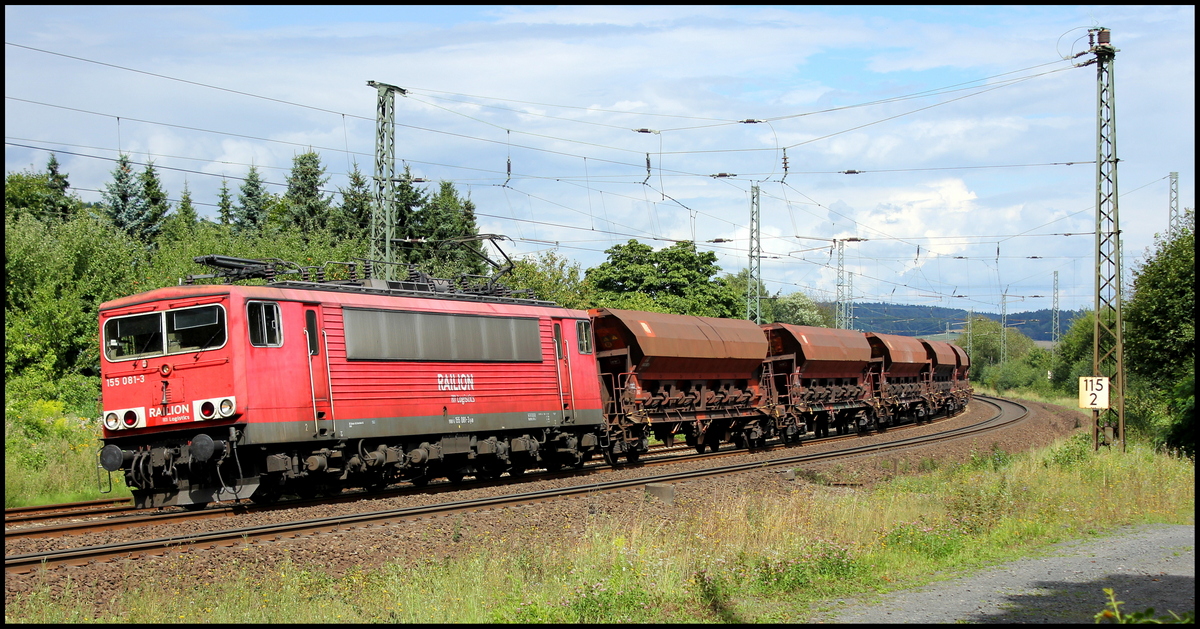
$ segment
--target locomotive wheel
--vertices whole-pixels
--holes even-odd
[[[427,485],[430,479],[427,474],[423,474],[423,475],[409,479],[413,486],[418,487],[423,487]]]
[[[523,475],[527,469],[525,467],[513,465],[509,470],[510,476],[515,477]]]
[[[278,491],[263,491],[261,488],[250,497],[250,500],[256,504],[263,505],[267,505],[275,503],[280,497]]]
[[[460,472],[454,472],[446,474],[446,477],[450,483],[455,484],[461,484],[464,478],[464,474]]]
[[[478,470],[476,474],[476,478],[482,480],[493,480],[499,477],[502,473],[502,471],[491,467],[485,467]]]

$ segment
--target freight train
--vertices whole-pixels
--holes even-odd
[[[98,466],[111,473],[121,471],[138,507],[180,506],[196,510],[216,500],[243,499],[267,503],[285,495],[312,497],[351,487],[379,488],[393,483],[523,474],[528,469],[578,468],[593,457],[634,462],[648,450],[651,437],[670,444],[679,439],[702,453],[729,441],[743,448],[762,447],[769,438],[798,443],[802,438],[876,429],[961,411],[971,399],[967,353],[952,344],[877,333],[603,308],[587,311],[565,308],[478,278],[436,279],[407,266],[404,280],[374,278],[381,264],[365,261],[301,268],[279,261],[203,256],[195,259],[218,270],[214,275],[190,276],[180,284],[106,302],[99,309],[103,414]]]

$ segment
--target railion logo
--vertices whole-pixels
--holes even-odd
[[[439,391],[471,391],[475,390],[473,374],[437,374],[437,385]]]

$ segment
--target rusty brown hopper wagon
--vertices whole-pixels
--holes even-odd
[[[877,411],[878,420],[881,425],[890,425],[901,419],[919,420],[931,415],[933,407],[929,392],[932,364],[924,344],[917,338],[889,334],[865,333],[872,348],[872,383],[875,388],[880,405]]]
[[[614,454],[636,452],[635,443],[651,434],[667,443],[681,433],[689,445],[716,450],[721,439],[729,438],[743,445],[754,445],[764,439],[765,415],[757,408],[763,400],[758,378],[767,350],[767,341],[757,324],[750,321],[612,309],[589,310],[593,321],[605,409],[616,439]]]
[[[770,383],[771,404],[777,432],[787,440],[796,440],[809,429],[815,430],[818,436],[826,436],[830,427],[842,435],[858,422],[867,419],[861,413],[869,409],[867,370],[872,358],[871,346],[861,332],[839,329],[775,323],[762,325],[770,347],[764,370]]]

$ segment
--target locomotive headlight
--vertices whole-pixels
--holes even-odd
[[[200,406],[199,412],[202,418],[207,419],[212,419],[215,415],[215,405],[210,401],[204,401]]]
[[[110,412],[105,415],[104,420],[104,425],[106,429],[110,430],[117,430],[119,427],[119,418],[116,413]]]
[[[233,414],[235,407],[234,402],[232,398],[225,398],[220,401],[219,406],[220,413],[222,417],[227,417]]]

